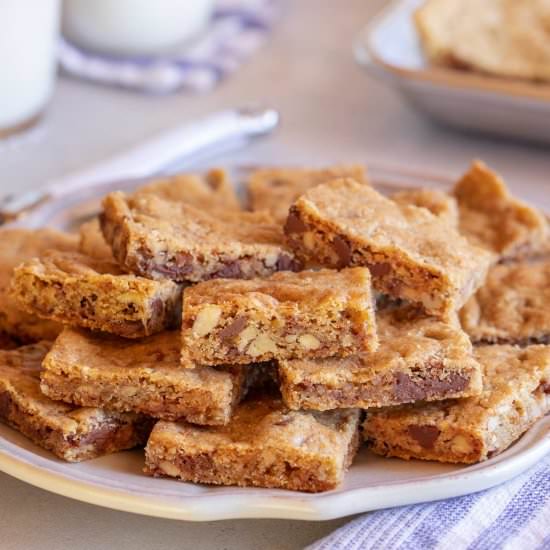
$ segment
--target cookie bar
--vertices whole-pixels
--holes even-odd
[[[476,347],[476,356],[483,369],[483,391],[481,395],[464,399],[378,410],[368,413],[364,426],[364,434],[373,451],[378,454],[408,459],[413,458],[455,463],[475,463],[486,459],[505,450],[539,419],[550,411],[550,347],[541,345],[532,346],[525,349],[506,345]]]
[[[30,260],[16,268],[12,281],[12,293],[17,299],[20,306],[30,313],[59,322],[107,332],[130,338],[136,338],[152,334],[179,325],[182,287],[170,281],[154,281],[121,272],[117,264],[110,261],[91,258],[78,253],[48,251],[42,257]]]
[[[509,259],[518,256],[529,255],[529,251],[538,248],[549,236],[548,223],[544,215],[536,209],[513,197],[502,179],[481,162],[477,161],[473,163],[469,170],[455,185],[453,193],[458,202],[460,220],[459,229],[471,242],[498,255],[499,259]]]
[[[412,188],[406,190],[400,191],[390,195],[390,199],[400,204],[407,205],[411,205],[425,208],[433,214],[441,219],[458,228],[459,217],[457,200],[448,193],[438,189],[422,188]]]
[[[199,483],[228,485],[270,487],[312,492],[326,491],[334,488],[341,482],[357,451],[360,416],[359,410],[341,410],[317,414],[289,411],[278,398],[265,397],[245,401],[237,408],[231,421],[224,427],[199,427],[183,423],[159,422],[155,427],[146,447],[146,473],[155,476],[166,476]]]
[[[213,168],[203,175],[189,174],[180,174],[156,179],[138,188],[133,194],[134,198],[153,196],[169,201],[186,203],[202,210],[241,211],[242,207],[227,173],[223,169]]]
[[[488,0],[481,2],[477,0],[426,0],[416,12],[414,18],[424,51],[432,63],[462,70],[471,70],[495,76],[524,80],[550,81],[550,48],[548,44],[548,4],[544,1],[519,2],[511,0]]]
[[[0,420],[23,434],[36,444],[50,451],[60,458],[70,462],[77,462],[94,458],[145,444],[152,425],[151,421],[140,415],[108,412],[95,408],[81,408],[71,405],[53,401],[41,393],[39,379],[41,362],[51,346],[44,342],[9,351],[0,351]]]
[[[376,352],[352,355],[343,359],[332,358],[316,360],[307,359],[284,361],[279,361],[279,374],[282,395],[287,406],[293,409],[327,410],[350,407],[367,408],[389,406],[422,400],[429,401],[474,395],[481,391],[481,373],[479,364],[473,357],[471,344],[467,336],[457,325],[423,317],[401,319],[397,312],[385,311],[377,313],[377,322],[380,345]]]
[[[79,229],[79,251],[86,256],[103,260],[115,261],[114,260],[110,246],[106,243],[101,230],[99,219],[96,218],[81,225]]]
[[[317,169],[299,168],[263,168],[255,171],[250,175],[247,186],[250,208],[254,211],[268,210],[278,223],[283,224],[286,220],[290,206],[299,196],[312,187],[339,177],[350,177],[361,183],[367,183],[366,168],[362,165],[339,165],[330,167]]]
[[[44,361],[41,382],[42,391],[53,399],[91,407],[98,407],[121,412],[138,412],[157,418],[172,420],[184,419],[197,424],[223,424],[228,421],[235,405],[241,398],[246,388],[246,367],[233,366],[222,370],[209,367],[198,367],[194,369],[181,369],[180,364],[181,345],[179,332],[165,332],[140,340],[126,340],[113,336],[74,329],[66,329],[56,341]]]
[[[328,267],[366,266],[371,270],[374,288],[384,294],[422,305],[430,313],[442,316],[450,314],[460,308],[482,283],[492,259],[492,255],[472,245],[451,226],[438,218],[424,208],[399,204],[381,195],[369,186],[362,185],[350,179],[339,179],[316,187],[308,191],[296,201],[290,210],[285,229],[290,244],[300,259],[313,258]]]
[[[24,261],[41,254],[48,249],[55,249],[65,251],[75,251],[77,247],[77,240],[75,236],[49,229],[31,230],[25,229],[0,229],[0,333],[19,343],[29,343],[44,339],[53,340],[62,329],[61,325],[55,322],[41,319],[35,315],[23,312],[9,291],[14,268]]]
[[[236,280],[219,279],[200,283],[187,289],[184,295],[182,330],[184,346],[182,356],[184,367],[196,364],[218,365],[226,363],[239,364],[289,358],[343,356],[356,352],[375,350],[377,342],[374,308],[369,270],[365,268],[350,268],[339,272],[330,270],[276,273],[268,279]]]
[[[490,270],[485,283],[460,311],[460,320],[464,329],[475,343],[507,343],[525,345],[536,343],[550,343],[550,261],[529,263],[514,263],[494,266]]]
[[[156,196],[129,197],[117,191],[107,196],[103,201],[102,230],[118,262],[131,272],[155,279],[166,279],[195,282],[213,278],[241,278],[264,277],[281,270],[296,270],[300,267],[292,252],[285,248],[282,230],[267,214],[257,213],[224,211],[208,212],[187,204],[162,200]]]

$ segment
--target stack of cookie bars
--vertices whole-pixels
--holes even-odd
[[[201,483],[282,488],[313,492],[336,488],[363,442],[380,455],[468,464],[484,460],[506,449],[550,408],[550,236],[546,216],[512,196],[501,179],[480,162],[475,162],[450,193],[429,189],[407,189],[387,198],[370,185],[363,166],[339,166],[323,169],[260,169],[250,175],[248,211],[243,209],[226,174],[217,168],[202,176],[182,175],[154,181],[130,194],[114,192],[104,198],[101,216],[81,226],[79,236],[50,230],[0,229],[0,376],[0,419],[64,460],[79,461],[145,444],[145,473]]]

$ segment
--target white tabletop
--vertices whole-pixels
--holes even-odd
[[[537,203],[547,191],[550,178],[550,154],[546,148],[456,133],[434,125],[417,114],[394,92],[366,77],[351,57],[351,39],[383,2],[379,0],[334,2],[327,0],[287,1],[284,16],[268,45],[246,66],[210,94],[203,96],[176,95],[165,97],[150,97],[62,78],[41,130],[15,148],[0,147],[0,194],[30,188],[74,170],[81,169],[177,123],[223,108],[259,102],[278,108],[284,117],[282,127],[274,136],[224,160],[231,161],[325,163],[336,161],[371,161],[458,176],[473,158],[481,158],[502,173],[516,191]],[[91,506],[40,491],[0,473],[0,546],[5,549],[109,548],[127,549],[212,548],[299,548],[340,526],[345,520],[321,523],[258,520],[195,524],[140,517]]]

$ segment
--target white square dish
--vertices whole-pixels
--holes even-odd
[[[424,0],[397,0],[389,5],[361,31],[354,44],[354,59],[372,75],[398,90],[415,108],[440,122],[457,128],[546,143],[550,143],[550,85],[505,79],[454,69],[430,66],[423,55],[412,17],[415,10],[422,4]]]

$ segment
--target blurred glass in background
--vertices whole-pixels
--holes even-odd
[[[91,51],[117,55],[143,55],[160,54],[176,47],[200,33],[208,22],[214,7],[214,0],[64,0],[62,31],[65,37],[76,45]]]
[[[0,0],[0,20],[2,24],[0,35],[0,137],[5,137],[30,126],[38,119],[52,95],[56,72],[56,52],[60,14],[60,0]]]

